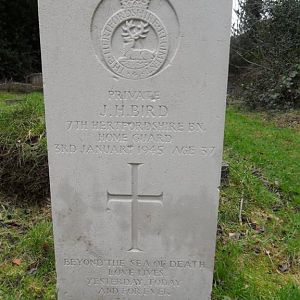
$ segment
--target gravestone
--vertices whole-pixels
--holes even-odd
[[[37,89],[38,88],[43,88],[43,80],[42,73],[35,73],[31,74],[27,76],[26,77],[26,82],[31,84],[31,85]]]
[[[231,0],[42,0],[39,5],[49,157],[59,300],[86,300],[149,299],[196,300],[210,299],[214,265],[215,242],[222,153],[231,10]]]

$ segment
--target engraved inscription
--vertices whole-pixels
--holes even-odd
[[[138,190],[138,169],[143,164],[139,163],[130,163],[132,170],[132,175],[131,173],[132,178],[131,195],[117,194],[112,194],[107,191],[108,203],[113,202],[126,202],[131,204],[131,248],[127,251],[134,252],[138,252],[142,251],[138,245],[138,211],[139,203],[149,203],[158,204],[162,206],[163,204],[162,199],[163,201],[163,192],[159,195],[139,195]]]
[[[160,91],[156,90],[126,90],[112,89],[107,91],[107,100],[103,101],[95,112],[95,118],[88,120],[67,120],[65,123],[65,129],[68,134],[76,134],[83,143],[75,142],[71,144],[57,143],[54,146],[56,154],[72,154],[92,155],[102,158],[105,156],[137,156],[141,158],[149,156],[190,157],[196,156],[202,159],[215,155],[216,149],[215,145],[201,143],[201,137],[206,135],[210,129],[202,122],[198,120],[190,120],[186,121],[172,120],[171,117],[173,112],[169,105],[165,103]],[[181,138],[184,136],[187,139],[183,142]]]
[[[103,296],[107,295],[118,296],[159,296],[172,297],[176,291],[185,285],[183,274],[192,274],[203,270],[207,267],[205,262],[197,259],[178,259],[173,258],[169,259],[154,258],[142,259],[134,258],[130,259],[126,258],[116,259],[100,257],[96,258],[83,258],[65,257],[63,260],[63,267],[75,269],[84,268],[88,268],[95,271],[95,275],[92,275],[82,278],[85,282],[87,288],[94,289],[97,294]]]
[[[127,106],[123,105],[112,105],[114,106],[103,105],[101,108],[99,115],[102,117],[135,117],[146,118],[153,117],[151,118],[160,117],[167,117],[168,115],[168,109],[166,106],[162,105],[157,106],[149,105],[131,105]]]

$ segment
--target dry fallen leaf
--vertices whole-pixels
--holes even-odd
[[[34,274],[35,274],[37,270],[37,268],[32,268],[28,270],[28,274],[31,274],[29,275]]]
[[[286,263],[282,263],[284,264],[280,264],[278,267],[278,270],[282,273],[284,273],[288,271],[289,271],[289,265]]]
[[[234,239],[239,240],[241,236],[242,235],[238,232],[233,232],[235,233],[229,233],[229,237],[230,239]]]
[[[49,252],[50,246],[46,241],[42,246],[42,247],[44,251],[45,252]]]
[[[9,220],[11,221],[6,222],[6,225],[13,227],[18,227],[19,228],[23,226],[14,220]]]
[[[18,266],[20,266],[22,262],[21,259],[15,258],[12,260],[12,263]]]

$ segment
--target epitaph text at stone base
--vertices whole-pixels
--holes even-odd
[[[42,0],[39,6],[49,158],[59,300],[137,300],[141,299],[200,300],[210,299],[213,274],[219,191],[222,156],[226,89],[228,61],[231,8],[231,0]]]

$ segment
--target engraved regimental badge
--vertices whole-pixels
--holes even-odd
[[[151,0],[120,0],[122,9],[113,14],[104,27],[101,34],[101,44],[103,56],[108,67],[111,71],[120,76],[130,79],[141,79],[149,77],[158,72],[164,64],[168,54],[168,34],[166,29],[159,17],[149,10],[149,5]]]
[[[139,80],[151,77],[163,71],[170,65],[176,54],[179,47],[180,37],[180,26],[178,17],[171,0],[101,0],[96,8],[92,17],[91,28],[91,36],[97,60],[102,63],[107,70],[111,72],[114,76],[132,80]]]

